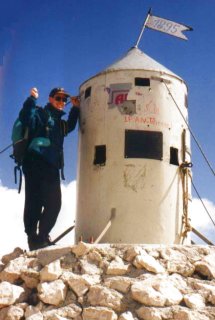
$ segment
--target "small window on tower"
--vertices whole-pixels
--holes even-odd
[[[163,137],[162,132],[154,131],[150,131],[130,130],[126,130],[125,133],[125,144],[124,157],[127,158],[144,158],[151,159],[162,160],[163,156]]]
[[[106,163],[106,145],[97,145],[99,146],[95,146],[95,149],[94,160],[93,164],[96,165],[104,166]]]
[[[135,86],[150,86],[150,79],[148,78],[135,78]]]
[[[184,97],[185,98],[185,102],[183,103],[185,103],[185,107],[188,108],[188,97],[186,93]]]
[[[85,99],[91,96],[91,87],[88,87],[85,91]]]
[[[173,147],[170,147],[170,164],[177,165],[177,166],[179,165],[178,156],[178,149]]]

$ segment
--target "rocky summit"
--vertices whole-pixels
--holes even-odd
[[[11,253],[2,257],[0,265],[0,320],[67,320],[71,319],[80,320],[135,320],[139,319],[148,320],[215,320],[215,247],[211,246],[155,245],[91,244],[80,242],[76,245],[64,247],[54,246],[35,251],[27,252],[17,248]]]

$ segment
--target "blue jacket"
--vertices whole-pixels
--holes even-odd
[[[36,106],[36,99],[30,95],[24,103],[22,108],[19,114],[19,118],[22,123],[23,127],[28,128],[29,132],[29,145],[27,153],[24,159],[23,165],[24,167],[35,158],[39,158],[60,169],[63,167],[63,147],[64,137],[70,132],[75,129],[79,116],[79,108],[73,106],[69,113],[68,119],[66,120],[60,119],[66,112],[55,109],[49,102],[44,108]]]

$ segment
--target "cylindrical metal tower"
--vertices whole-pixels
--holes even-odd
[[[131,48],[126,55],[103,71],[86,81],[80,86],[81,106],[81,114],[79,144],[79,157],[77,193],[76,242],[81,235],[84,241],[88,241],[91,236],[96,239],[111,217],[111,212],[116,212],[110,228],[104,236],[101,242],[118,243],[159,243],[166,244],[181,243],[182,219],[184,208],[184,184],[183,173],[179,166],[183,163],[190,161],[190,136],[185,123],[175,104],[179,106],[182,113],[187,119],[187,88],[183,80],[172,72],[136,48]]]

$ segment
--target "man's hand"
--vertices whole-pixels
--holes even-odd
[[[74,97],[70,97],[71,101],[71,103],[74,105],[72,106],[79,107],[80,105],[80,100],[78,96],[72,96]]]
[[[35,87],[31,89],[30,94],[32,96],[36,99],[38,99],[39,95],[37,88],[35,88]]]

